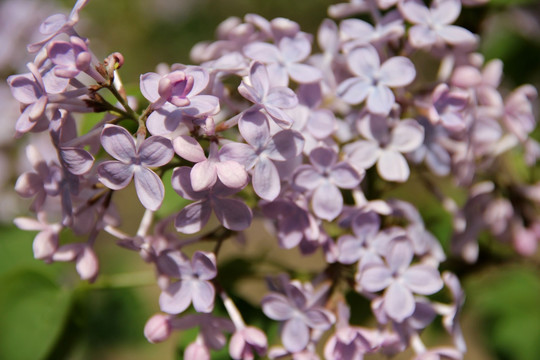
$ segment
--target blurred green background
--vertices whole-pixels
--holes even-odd
[[[176,334],[164,344],[148,344],[143,335],[144,324],[151,315],[159,311],[157,301],[160,292],[155,284],[152,267],[144,263],[137,254],[116,247],[112,238],[100,237],[98,248],[102,275],[94,285],[79,281],[72,264],[45,264],[32,258],[32,241],[35,233],[18,231],[8,222],[2,225],[0,236],[0,360],[112,359],[181,359],[182,349],[195,338],[193,332]],[[80,34],[90,39],[93,51],[101,58],[117,50],[125,55],[125,66],[120,70],[124,83],[136,89],[140,74],[154,70],[158,63],[190,63],[189,51],[198,41],[213,40],[216,26],[229,16],[241,17],[247,13],[257,13],[269,19],[280,16],[297,21],[305,32],[315,33],[331,1],[313,0],[92,0],[81,14]],[[469,349],[466,359],[536,360],[540,358],[540,258],[510,262],[504,252],[499,262],[470,267],[462,276],[467,295],[462,321]],[[493,0],[488,7],[465,9],[460,19],[462,24],[481,34],[483,41],[481,51],[487,59],[499,58],[504,61],[505,83],[509,89],[525,82],[540,86],[540,6],[536,0]],[[253,233],[246,247],[229,241],[225,244],[219,266],[237,277],[229,281],[231,292],[246,315],[246,320],[254,322],[275,335],[278,329],[274,323],[260,319],[257,303],[264,291],[256,280],[262,280],[262,269],[252,269],[246,259],[256,261],[263,256],[281,261],[265,270],[276,274],[301,263],[300,276],[320,268],[320,256],[299,260],[298,252],[278,250],[271,237]],[[442,240],[447,239],[450,226],[448,216],[434,209],[429,199],[421,210],[426,216],[429,228]],[[427,343],[449,342],[439,326],[433,327],[425,335]],[[352,297],[363,311],[354,311],[357,320],[362,320],[369,307],[367,303]],[[143,209],[135,207],[130,213],[122,213],[123,218],[141,219]],[[74,1],[57,1],[68,12]],[[228,359],[227,352],[213,353],[213,358]],[[126,202],[135,195],[131,189],[123,192]],[[123,224],[126,230],[132,229],[135,224]]]

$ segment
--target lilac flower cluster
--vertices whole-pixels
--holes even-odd
[[[464,298],[457,276],[440,268],[447,256],[438,240],[430,233],[415,202],[427,192],[437,197],[453,219],[452,254],[474,263],[479,253],[478,237],[482,231],[514,247],[520,255],[534,254],[540,235],[538,184],[530,184],[509,175],[502,157],[519,154],[532,166],[540,155],[540,145],[529,136],[536,126],[533,106],[538,92],[526,84],[505,95],[499,90],[503,64],[496,59],[486,63],[476,51],[479,37],[454,23],[463,9],[461,0],[433,0],[428,8],[421,0],[355,0],[329,7],[329,14],[340,21],[324,19],[315,38],[289,19],[277,18],[270,21],[254,14],[226,20],[219,28],[217,41],[197,44],[190,54],[199,65],[174,64],[140,76],[140,92],[147,102],[140,104],[126,93],[118,72],[125,59],[117,52],[100,61],[90,48],[90,41],[76,33],[79,14],[89,0],[78,0],[69,16],[59,14],[47,18],[39,28],[43,38],[27,47],[36,56],[23,74],[9,76],[8,83],[22,110],[15,125],[16,137],[49,132],[52,152],[45,157],[31,145],[26,152],[33,169],[20,175],[15,188],[20,196],[34,199],[30,208],[36,217],[15,219],[21,229],[38,231],[33,244],[34,256],[47,262],[74,261],[81,278],[94,281],[100,273],[95,250],[99,233],[106,232],[115,237],[123,248],[139,252],[144,261],[154,265],[161,294],[158,301],[162,312],[150,318],[143,332],[150,342],[166,341],[172,331],[199,327],[199,334],[183,355],[187,359],[209,359],[211,351],[227,346],[232,359],[252,359],[257,355],[278,359],[289,355],[296,359],[361,359],[368,353],[396,354],[412,347],[416,359],[461,359],[466,349],[458,318]],[[247,323],[218,279],[220,243],[250,228],[254,218],[261,218],[273,229],[277,242],[284,249],[298,248],[304,256],[321,251],[328,266],[308,282],[282,275],[275,278],[261,302],[261,313],[280,323],[281,346],[269,347],[265,332]],[[113,194],[132,184],[145,211],[135,235],[119,230],[121,206]],[[369,327],[349,323],[351,306],[343,294],[353,291],[370,301],[376,325]],[[426,348],[419,334],[438,317],[453,340],[454,346]],[[412,201],[388,196],[388,187],[414,182]],[[166,198],[191,203],[161,219],[156,214]],[[443,177],[464,193],[466,199],[461,206],[438,183]],[[82,133],[83,118],[74,115],[91,112],[105,113],[102,119]],[[204,240],[216,242],[215,251],[186,252],[185,245],[196,245]],[[419,55],[440,66],[435,76],[414,60]],[[79,243],[62,242],[62,233],[69,230],[87,240]],[[217,295],[228,313],[228,319],[213,314]],[[445,288],[452,294],[445,304],[429,297]],[[163,177],[169,172],[174,193],[166,193]],[[207,227],[213,213],[221,225],[213,230]],[[364,12],[372,22],[350,17]],[[324,340],[324,352],[318,355],[317,346]],[[464,6],[485,2],[468,0]],[[180,239],[179,234],[196,234]]]

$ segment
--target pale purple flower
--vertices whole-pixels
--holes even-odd
[[[432,173],[438,176],[445,176],[449,174],[451,170],[451,162],[452,160],[449,151],[443,146],[444,142],[448,135],[448,132],[443,128],[441,124],[433,125],[428,119],[421,117],[418,121],[420,125],[424,128],[424,140],[421,146],[409,154],[409,159],[416,163],[424,161],[426,165]]]
[[[463,131],[466,127],[463,111],[468,103],[469,96],[466,92],[455,89],[451,89],[444,83],[438,85],[433,91],[431,99],[431,105],[428,110],[428,117],[433,124],[440,124],[449,131],[456,132]]]
[[[537,98],[538,94],[537,90],[531,85],[522,85],[513,91],[505,100],[503,121],[505,126],[522,141],[528,138],[529,133],[536,127],[536,119],[532,107],[532,102]]]
[[[399,3],[399,8],[405,19],[414,24],[409,30],[409,41],[413,47],[420,48],[428,48],[434,45],[440,45],[446,43],[453,45],[474,45],[476,42],[476,36],[468,30],[459,26],[451,25],[458,17],[461,11],[461,4],[460,0],[433,0],[429,9],[419,0],[401,0]]]
[[[307,346],[311,336],[310,329],[325,330],[329,329],[335,320],[334,315],[326,309],[312,304],[298,283],[292,282],[286,286],[285,291],[286,295],[275,293],[271,293],[265,296],[262,301],[262,308],[265,315],[274,320],[284,321],[281,333],[281,339],[284,346],[289,352],[298,352],[302,350]]]
[[[413,151],[422,145],[424,137],[424,131],[421,125],[416,121],[412,119],[399,120],[390,130],[384,117],[368,116],[362,120],[361,127],[362,133],[368,140],[359,140],[347,146],[345,150],[348,155],[349,163],[359,169],[367,169],[376,163],[379,175],[384,179],[390,181],[403,182],[407,180],[410,174],[410,170],[407,161],[401,153],[407,153]]]
[[[215,289],[213,285],[209,280],[213,279],[217,274],[215,254],[200,251],[194,252],[191,262],[181,251],[165,251],[157,257],[156,263],[160,273],[179,280],[170,284],[161,294],[159,300],[161,310],[169,314],[177,314],[181,313],[187,309],[192,302],[196,312],[202,312],[206,313],[211,312],[214,306]]]
[[[92,247],[86,243],[71,243],[59,247],[52,256],[52,261],[57,261],[66,262],[75,261],[76,265],[76,270],[81,278],[81,279],[93,282],[97,277],[99,270],[99,266],[98,259]]]
[[[33,53],[38,51],[42,46],[55,37],[60,34],[77,35],[73,27],[79,22],[79,13],[82,9],[90,0],[77,0],[71,12],[67,18],[64,14],[56,14],[49,17],[41,24],[40,29],[41,34],[45,35],[45,38],[38,42],[28,45],[28,51]]]
[[[139,199],[145,208],[155,211],[161,206],[165,192],[163,184],[159,176],[149,168],[163,166],[173,158],[174,152],[169,140],[160,136],[152,136],[144,140],[138,139],[137,144],[133,137],[125,128],[115,125],[106,125],[101,134],[101,141],[104,149],[118,161],[107,161],[100,164],[97,169],[100,181],[106,186],[113,190],[119,190],[124,188],[134,179],[136,191]]]
[[[224,185],[232,189],[239,189],[244,187],[248,182],[248,175],[243,165],[233,159],[226,157],[222,159],[217,143],[211,142],[209,148],[209,154],[207,159],[205,155],[204,151],[199,143],[194,138],[184,135],[175,138],[173,141],[173,147],[177,154],[189,161],[197,163],[193,167],[190,174],[191,184],[193,191],[199,192],[205,190],[211,189],[219,179]]]
[[[247,170],[252,170],[252,182],[254,190],[262,199],[272,201],[279,195],[281,187],[280,183],[281,181],[278,171],[273,161],[285,161],[293,158],[301,153],[304,141],[301,134],[292,130],[283,130],[271,135],[266,115],[260,112],[250,112],[249,121],[244,121],[239,123],[239,129],[242,136],[248,144],[240,143],[231,143],[224,145],[220,152],[220,158],[228,160],[233,160],[244,165]]]
[[[264,109],[276,123],[283,127],[290,127],[293,121],[283,110],[292,108],[296,106],[298,102],[296,94],[289,88],[285,86],[274,86],[274,79],[271,79],[265,65],[259,62],[255,62],[251,64],[249,76],[243,80],[238,89],[241,95],[259,107]]]
[[[345,161],[337,162],[338,156],[333,150],[321,147],[312,150],[309,156],[311,165],[303,165],[299,167],[295,173],[293,181],[296,187],[306,190],[313,191],[312,198],[312,207],[314,212],[319,218],[331,221],[340,214],[343,207],[343,198],[339,189],[352,189],[359,185],[363,175],[361,174]]]
[[[367,109],[372,113],[384,115],[388,114],[395,102],[395,98],[394,94],[390,88],[400,88],[409,85],[415,79],[416,71],[413,64],[408,58],[400,56],[393,57],[387,60],[382,64],[376,49],[370,45],[365,45],[351,50],[346,56],[349,69],[355,76],[347,79],[339,84],[337,91],[338,95],[347,103],[354,105],[358,104],[366,100]]]
[[[140,80],[140,88],[144,97],[152,103],[152,109],[157,110],[162,108],[168,112],[172,112],[178,109],[191,116],[203,116],[219,112],[219,99],[212,95],[201,94],[207,86],[209,81],[209,76],[204,68],[193,66],[188,66],[184,68],[175,70],[163,75],[151,72],[141,75]]]
[[[211,313],[196,313],[194,314],[186,314],[181,317],[173,317],[171,320],[171,326],[175,329],[184,330],[199,326],[200,330],[195,343],[205,347],[209,352],[209,349],[220,350],[227,344],[227,339],[223,333],[224,332],[233,332],[235,328],[231,320],[225,318],[213,316]],[[197,360],[202,359],[197,357],[192,360]]]
[[[196,201],[188,205],[182,209],[175,219],[175,226],[178,231],[189,234],[200,231],[208,221],[213,210],[223,226],[228,229],[238,231],[244,230],[250,226],[252,218],[252,211],[242,200],[225,198],[241,190],[237,188],[233,189],[224,186],[219,179],[211,189],[198,192],[193,190],[190,174],[192,170],[188,167],[181,167],[175,169],[172,176],[172,187],[181,197]]]
[[[358,46],[370,44],[377,46],[387,42],[401,38],[405,31],[402,17],[396,10],[386,13],[374,26],[363,20],[352,18],[341,21],[339,28],[340,36],[343,42],[343,49],[347,52]]]
[[[275,84],[281,86],[287,86],[289,82],[289,77],[299,83],[310,83],[319,81],[322,77],[321,71],[312,66],[300,63],[308,57],[311,52],[311,43],[305,33],[299,33],[292,37],[284,37],[280,39],[277,46],[272,44],[261,42],[255,42],[247,45],[243,50],[246,56],[256,61],[261,62],[267,65],[268,71]]]
[[[389,246],[391,247],[386,256],[386,263],[373,264],[363,269],[359,281],[359,283],[363,290],[371,292],[376,292],[386,289],[384,293],[384,309],[388,316],[397,322],[401,322],[412,315],[415,309],[415,304],[413,293],[424,295],[430,295],[439,291],[444,285],[436,268],[428,265],[420,264],[410,265],[414,255],[412,245],[407,238],[395,239]]]
[[[229,353],[232,359],[239,360],[253,360],[255,357],[255,353],[263,357],[266,353],[268,344],[266,336],[260,329],[249,326],[235,331],[230,340],[229,345]]]

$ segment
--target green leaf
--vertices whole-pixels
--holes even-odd
[[[71,301],[71,292],[61,288],[46,276],[34,271],[29,270],[13,273],[0,277],[1,288],[0,297],[0,358],[8,360],[35,360],[44,359],[51,350],[61,333],[69,313]]]

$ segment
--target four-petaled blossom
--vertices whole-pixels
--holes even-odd
[[[407,58],[400,56],[392,57],[381,64],[379,56],[376,49],[370,45],[365,45],[351,50],[347,55],[347,63],[350,70],[356,76],[345,80],[339,84],[337,91],[338,95],[346,102],[353,105],[358,104],[367,99],[366,104],[368,110],[372,113],[384,115],[388,114],[395,102],[395,98],[394,94],[390,88],[399,88],[409,85],[414,79],[416,75],[416,71],[412,62]]]
[[[430,295],[439,291],[443,286],[443,282],[436,268],[429,265],[420,264],[410,265],[414,255],[412,245],[408,238],[403,237],[395,240],[389,244],[390,248],[386,257],[386,263],[372,264],[363,269],[359,280],[359,284],[363,290],[371,292],[376,292],[386,289],[384,293],[384,302],[383,307],[386,313],[389,317],[397,322],[402,322],[413,314],[415,309],[415,302],[413,293],[424,295]]]
[[[289,352],[297,352],[302,350],[307,346],[311,336],[310,329],[325,330],[329,329],[336,319],[333,314],[327,310],[319,306],[312,304],[310,300],[301,288],[296,282],[292,282],[285,287],[286,295],[275,293],[271,293],[265,296],[262,301],[262,308],[265,315],[274,320],[284,321],[281,333],[281,339],[284,346]]]
[[[160,136],[152,136],[142,141],[136,143],[133,137],[125,128],[115,125],[106,125],[102,132],[101,139],[103,148],[118,161],[107,161],[100,164],[97,169],[100,181],[106,186],[114,190],[125,188],[133,178],[138,197],[144,207],[154,211],[160,207],[164,197],[164,186],[159,176],[149,168],[163,166],[169,162],[174,155],[170,140]]]
[[[343,205],[343,198],[338,188],[349,189],[354,189],[360,182],[364,173],[361,174],[345,161],[337,162],[338,158],[337,154],[331,149],[321,147],[312,150],[309,156],[312,165],[301,165],[295,173],[293,183],[299,188],[313,191],[312,200],[312,207],[315,214],[322,219],[330,221],[334,219],[341,213]]]
[[[413,47],[420,48],[424,48],[436,45],[447,43],[451,45],[474,45],[477,37],[468,30],[459,26],[451,25],[458,17],[461,11],[461,0],[434,0],[429,10],[421,0],[404,0],[399,2],[399,8],[404,18],[414,24],[409,30],[409,41]]]
[[[264,333],[260,330],[254,327],[249,326],[238,330],[232,335],[229,345],[229,353],[232,359],[239,360],[251,360],[255,358],[255,352],[260,356],[265,356],[267,349],[267,339]]]
[[[159,300],[161,310],[170,314],[177,314],[181,313],[188,308],[191,302],[197,312],[202,312],[207,313],[212,311],[214,304],[215,289],[210,280],[216,276],[217,272],[215,255],[212,253],[208,253],[200,251],[195,252],[191,261],[180,251],[171,251],[160,254],[157,260],[157,265],[160,272],[172,278],[180,279],[170,284],[161,294]]]

